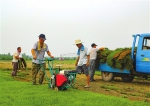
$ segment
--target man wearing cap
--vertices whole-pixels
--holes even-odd
[[[95,81],[94,77],[95,71],[95,61],[97,57],[97,52],[98,50],[102,50],[105,48],[101,48],[99,49],[95,47],[98,46],[94,43],[92,43],[91,46],[92,47],[90,51],[90,82]]]
[[[36,85],[36,77],[39,71],[40,76],[39,74],[39,84],[42,84],[44,77],[45,74],[40,65],[41,63],[44,67],[45,70],[46,66],[46,65],[44,61],[39,61],[44,59],[45,52],[47,52],[48,56],[51,56],[49,57],[54,58],[54,56],[52,56],[50,52],[47,44],[43,42],[47,39],[46,38],[44,34],[41,34],[37,37],[39,37],[39,41],[36,42],[31,50],[32,56],[33,56],[32,63],[32,81],[33,85]]]
[[[89,58],[90,60],[89,55],[88,48],[83,45],[80,39],[77,39],[76,41],[75,39],[75,43],[78,48],[77,55],[78,55],[75,65],[76,67],[77,65],[76,69],[80,75],[82,69],[83,71],[84,69],[84,73],[86,76],[87,84],[83,87],[87,88],[91,86],[89,86],[90,79],[88,70],[89,62]]]

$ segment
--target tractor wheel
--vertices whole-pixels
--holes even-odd
[[[122,81],[127,82],[132,82],[134,78],[134,76],[121,76]]]
[[[101,72],[102,80],[103,80],[108,82],[114,80],[114,73],[108,72]]]
[[[146,79],[144,80],[148,80],[148,76],[146,75],[145,75],[142,77]]]

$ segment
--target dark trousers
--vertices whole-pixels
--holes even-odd
[[[42,68],[40,64],[32,63],[32,82],[35,83],[36,83],[36,77],[38,73],[40,74],[39,77],[39,83],[41,84],[43,82],[44,76],[45,75],[46,63],[42,63]]]
[[[90,80],[94,80],[95,68],[95,60],[92,60],[91,58],[90,63]]]
[[[18,66],[18,62],[12,62],[13,70],[11,75],[14,76],[18,75],[17,74]]]
[[[89,71],[87,66],[86,65],[86,64],[81,65],[83,66],[78,66],[76,67],[76,71],[81,74],[82,71],[84,71],[84,73],[87,77],[89,75]]]

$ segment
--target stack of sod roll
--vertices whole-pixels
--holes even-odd
[[[99,50],[97,54],[97,59],[96,61],[98,64],[96,64],[96,67],[99,63],[108,63],[106,64],[108,65],[115,68],[119,69],[123,70],[121,69],[133,70],[133,62],[131,58],[131,48],[118,48],[114,50],[110,50],[107,48],[104,49],[106,50]]]

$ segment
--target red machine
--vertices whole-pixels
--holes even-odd
[[[48,79],[48,87],[56,90],[65,90],[70,87],[71,87],[75,84],[76,74],[77,73],[76,70],[64,70],[63,69],[63,73],[59,73],[62,72],[61,70],[60,72],[60,67],[59,70],[53,70],[53,59],[51,58],[49,58],[45,60],[36,59],[40,61],[42,69],[45,73],[45,75],[46,73],[45,70],[42,64],[42,61],[47,61],[48,63],[49,71],[51,75],[50,79],[47,75],[46,76],[47,81]]]
[[[63,74],[57,73],[59,74],[53,74],[50,80],[49,87],[56,90],[65,90],[70,87],[74,85],[76,80],[75,81],[76,77],[76,70],[66,70],[66,72],[65,70]]]
[[[60,87],[61,86],[67,82],[67,79],[64,75],[60,74],[56,74],[56,86]]]

